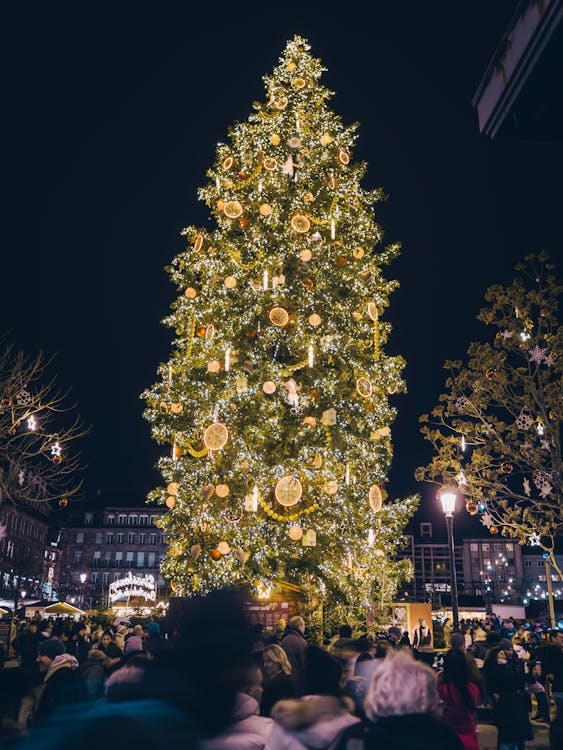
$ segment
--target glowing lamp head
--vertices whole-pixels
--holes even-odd
[[[455,487],[445,486],[439,491],[438,496],[445,516],[453,516],[456,502],[457,492]]]

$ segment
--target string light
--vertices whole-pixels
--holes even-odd
[[[263,273],[263,290],[266,291],[268,290],[269,278],[268,271],[266,268]]]
[[[227,347],[225,353],[225,362],[224,367],[225,371],[229,371],[230,367],[230,363],[231,351],[230,347]]]
[[[461,438],[461,451],[464,452],[465,452],[466,448],[466,442],[465,435],[462,435]]]
[[[314,366],[314,350],[313,345],[309,345],[308,350],[308,367],[311,368]]]

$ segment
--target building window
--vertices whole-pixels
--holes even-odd
[[[120,514],[118,520],[119,525],[126,525],[127,520],[127,516],[124,514]]]
[[[140,515],[139,520],[139,524],[142,525],[148,525],[148,515]]]
[[[158,516],[154,515],[151,515],[150,519],[151,521],[151,523],[153,526]]]
[[[96,586],[99,580],[99,573],[97,572],[93,572],[91,576],[91,580],[93,585]]]
[[[134,544],[135,542],[135,534],[133,533],[128,533],[128,544]]]
[[[115,517],[113,515],[109,515],[106,519],[106,524],[109,525],[114,525],[115,521]]]
[[[93,565],[98,567],[100,563],[101,553],[100,551],[94,551],[93,556]]]
[[[526,559],[524,559],[524,567],[532,567],[532,560]]]
[[[103,533],[101,532],[96,532],[95,535],[95,543],[97,544],[101,544],[103,539]]]
[[[500,543],[494,543],[493,547],[495,551],[501,551],[503,547],[504,546]]]
[[[114,582],[120,578],[122,574],[118,572],[114,572],[113,577]]]
[[[126,561],[128,565],[132,565],[134,558],[134,552],[132,551],[128,551],[126,554]]]
[[[115,564],[117,567],[121,567],[123,563],[123,552],[118,550],[115,554]]]
[[[106,533],[106,544],[113,544],[113,533],[109,532],[110,533]]]
[[[84,532],[77,532],[76,535],[76,543],[83,543],[84,541]]]
[[[420,524],[420,531],[421,537],[432,537],[432,524],[428,522],[424,522]]]
[[[539,559],[538,561],[537,559],[537,567],[544,567],[545,565],[545,561],[543,559]]]
[[[137,555],[137,567],[143,567],[144,565],[145,552],[138,552]]]
[[[137,525],[138,521],[138,516],[135,514],[129,516],[129,525]]]
[[[92,525],[93,521],[93,514],[91,513],[86,513],[84,516],[84,524],[87,525]]]
[[[149,538],[149,544],[151,545],[155,545],[156,543],[156,533],[150,533]]]
[[[165,540],[165,536],[166,535],[162,534],[160,536],[160,543],[161,545],[165,545],[166,544]]]
[[[504,544],[507,551],[513,551],[513,543],[508,542]]]
[[[139,545],[143,545],[145,544],[146,534],[144,533],[139,533],[138,542]]]
[[[487,553],[490,549],[490,547],[489,543],[482,543],[481,547],[482,551],[487,551]]]
[[[156,553],[152,552],[148,552],[148,567],[152,568],[155,567],[156,561]]]
[[[538,580],[542,581],[546,581],[546,576],[542,574],[541,574],[539,575],[538,576]]]
[[[80,563],[82,558],[82,551],[80,550],[75,550],[73,554],[73,562],[76,563]]]
[[[473,552],[478,552],[479,548],[479,545],[476,543],[470,543],[470,550]]]
[[[124,533],[118,533],[117,536],[117,544],[123,544],[124,542]]]
[[[109,572],[103,572],[102,577],[102,584],[105,588],[109,583]]]
[[[105,551],[104,556],[104,562],[105,566],[106,566],[110,565],[111,561],[112,553],[111,551]]]

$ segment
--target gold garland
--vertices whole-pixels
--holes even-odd
[[[184,360],[184,364],[188,361],[190,357],[192,352],[194,339],[195,329],[196,325],[195,312],[192,312],[191,329],[188,346]]]
[[[198,458],[205,457],[208,453],[209,452],[207,448],[206,447],[199,451],[193,448],[193,446],[188,442],[185,446],[188,451],[193,457]]]
[[[254,269],[263,259],[263,255],[259,253],[257,260],[252,263],[248,264],[243,264],[240,258],[240,253],[235,251],[230,248],[227,248],[227,252],[236,265],[243,270],[249,271]]]
[[[284,516],[273,511],[264,500],[260,491],[258,493],[258,502],[267,515],[275,520],[282,521],[293,521],[299,518],[300,516],[312,513],[320,507],[316,502],[307,508],[296,513]]]
[[[377,318],[374,322],[374,360],[379,360],[379,330],[378,321]]]

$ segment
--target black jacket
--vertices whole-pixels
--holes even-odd
[[[458,736],[451,729],[436,718],[426,714],[412,714],[408,715],[386,717],[380,719],[368,729],[365,738],[365,750],[464,750],[464,746]]]

